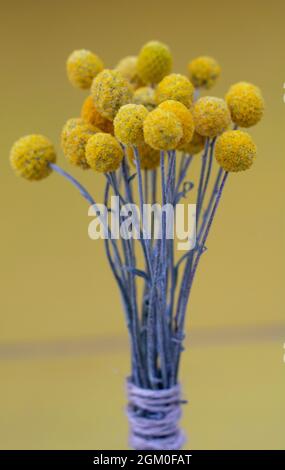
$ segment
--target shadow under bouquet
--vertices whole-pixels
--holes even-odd
[[[172,72],[172,56],[168,47],[157,41],[151,41],[142,47],[138,55],[124,58],[112,69],[105,68],[101,59],[88,50],[76,50],[67,59],[67,75],[73,86],[90,92],[83,104],[80,117],[68,119],[61,132],[61,144],[64,155],[71,164],[100,173],[105,177],[105,191],[100,203],[71,175],[56,164],[56,154],[52,143],[44,136],[35,134],[22,137],[13,145],[10,156],[11,164],[16,173],[30,181],[42,180],[54,171],[76,187],[89,204],[89,214],[95,217],[89,228],[89,237],[103,238],[108,262],[120,292],[130,342],[131,372],[125,383],[128,399],[129,441],[131,448],[150,450],[179,450],[185,442],[185,436],[179,425],[183,400],[179,378],[179,367],[183,346],[186,311],[193,283],[200,259],[205,251],[208,237],[229,173],[242,171],[250,168],[256,156],[256,147],[249,133],[238,129],[255,125],[263,116],[264,104],[260,90],[250,83],[240,82],[231,86],[224,99],[211,96],[200,96],[202,91],[213,87],[220,74],[220,67],[214,59],[206,56],[196,58],[188,64],[188,76]],[[191,178],[191,163],[198,158],[200,167],[198,178]],[[184,231],[186,210],[189,229]]]

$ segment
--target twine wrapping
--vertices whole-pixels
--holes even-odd
[[[169,389],[155,390],[139,388],[128,380],[127,385],[128,400],[127,413],[129,424],[129,443],[132,448],[136,450],[179,450],[185,442],[185,436],[183,432],[179,427],[179,421],[182,415],[181,408],[182,401],[181,398],[181,389],[179,384]]]

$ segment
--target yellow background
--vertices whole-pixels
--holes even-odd
[[[105,260],[102,242],[91,241],[87,234],[87,204],[66,181],[55,175],[40,183],[29,183],[14,176],[9,166],[8,157],[10,146],[20,136],[31,133],[43,133],[53,140],[58,150],[60,164],[85,183],[98,201],[102,200],[103,177],[71,168],[61,154],[59,143],[60,130],[67,118],[77,116],[85,93],[70,87],[65,74],[65,59],[74,48],[89,48],[100,55],[108,67],[113,67],[122,56],[137,53],[143,43],[151,39],[159,39],[169,44],[174,55],[175,70],[185,74],[188,60],[200,54],[214,55],[222,67],[222,75],[213,93],[222,97],[231,83],[242,80],[252,81],[262,88],[266,102],[265,119],[251,131],[259,149],[257,161],[251,171],[230,177],[196,280],[188,316],[188,341],[181,374],[185,397],[190,401],[184,410],[183,426],[188,432],[188,448],[200,449],[253,448],[284,448],[285,342],[284,323],[284,120],[283,83],[285,79],[284,56],[284,28],[285,6],[283,1],[214,1],[195,2],[188,0],[162,1],[32,0],[1,2],[1,131],[0,202],[1,206],[0,319],[0,449],[80,449],[127,449],[127,425],[125,416],[124,378],[129,372],[128,344],[118,292]]]

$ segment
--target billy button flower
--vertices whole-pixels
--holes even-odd
[[[92,125],[100,129],[101,131],[113,134],[114,132],[113,123],[101,115],[96,108],[94,102],[93,98],[90,94],[84,101],[81,110],[81,116],[83,120]]]
[[[121,107],[116,116],[114,120],[114,129],[116,138],[122,143],[128,146],[132,145],[136,146],[144,142],[143,127],[144,121],[148,114],[148,110],[142,105],[130,104]]]
[[[115,68],[115,70],[118,70],[125,79],[130,83],[134,90],[144,85],[144,83],[139,76],[137,70],[137,56],[127,56],[119,61],[119,62]]]
[[[248,128],[258,123],[262,118],[264,111],[264,101],[260,89],[254,85],[246,82],[240,82],[231,86],[226,96],[226,101],[230,111],[233,122],[238,126]]]
[[[211,57],[205,56],[200,56],[191,61],[188,65],[190,79],[193,84],[196,88],[204,88],[208,89],[212,88],[216,81],[220,75],[221,70],[219,65],[216,60]]]
[[[256,146],[251,137],[247,132],[236,130],[232,130],[224,133],[217,139],[215,147],[215,157],[220,166],[226,171],[231,172],[237,172],[249,169],[251,167],[256,156],[257,151]]]
[[[219,98],[206,96],[201,98],[196,101],[193,107],[193,113],[196,131],[203,136],[208,137],[213,137],[217,136],[223,132],[229,127],[231,119],[229,111],[225,101]]]
[[[178,101],[172,100],[167,100],[160,104],[158,108],[171,112],[178,118],[182,126],[183,134],[182,138],[181,138],[177,147],[179,149],[189,142],[192,139],[194,131],[194,120],[191,112],[183,104]]]
[[[137,67],[137,71],[139,76],[144,83],[149,84],[155,84],[161,81],[163,77],[169,74],[172,68],[172,56],[168,47],[164,44],[158,41],[151,41],[143,46],[138,56]]]
[[[133,91],[131,86],[126,79],[122,76],[120,72],[116,70],[105,69],[95,78],[92,84],[91,91],[95,106],[99,113],[107,119],[113,120],[120,107],[124,105],[132,102],[133,95]]]
[[[149,111],[153,110],[156,106],[155,97],[155,92],[153,88],[148,86],[144,86],[146,87],[141,87],[136,90],[135,91],[133,97],[133,102],[136,104],[140,104],[145,106]]]
[[[163,109],[157,108],[150,112],[146,118],[144,122],[144,136],[145,142],[153,148],[157,150],[171,150],[176,148],[183,136],[183,129],[182,125],[180,121],[174,113]]]
[[[32,134],[23,137],[16,141],[12,147],[10,154],[10,163],[17,175],[21,176],[30,181],[40,180],[48,176],[52,171],[49,164],[56,162],[56,154],[52,144],[44,135]]]
[[[105,173],[114,171],[118,169],[120,165],[123,158],[123,152],[121,147],[117,140],[110,134],[104,133],[99,132],[91,137],[88,141],[86,148],[86,159],[90,167],[94,170],[98,172]]]
[[[174,73],[164,77],[162,81],[157,85],[155,92],[155,97],[157,105],[166,100],[175,100],[180,102],[189,108],[191,106],[193,99],[194,88],[192,84],[186,76],[179,74]]]
[[[67,60],[66,69],[67,67],[67,74],[68,78],[73,86],[78,88],[85,89],[89,89],[95,76],[103,70],[104,66],[102,60],[95,54],[88,50],[83,49],[79,50],[76,50],[71,53]]]
[[[69,134],[64,144],[63,149],[65,156],[70,163],[77,166],[81,167],[83,169],[88,169],[89,166],[86,160],[86,156],[85,151],[86,145],[91,136],[93,136],[95,132],[97,132],[100,130],[87,123],[76,126],[74,128]]]
[[[160,151],[154,149],[147,144],[143,143],[137,146],[137,148],[140,161],[140,166],[142,170],[153,170],[157,168],[159,166],[160,162]],[[133,166],[136,167],[134,150],[131,146],[127,150],[127,154],[130,161]]]

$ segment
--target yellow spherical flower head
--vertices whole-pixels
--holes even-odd
[[[144,87],[141,87],[137,89],[134,93],[133,98],[133,102],[136,104],[140,104],[145,106],[149,111],[153,110],[156,106],[155,97],[155,92],[153,88],[148,86]]]
[[[121,107],[116,116],[114,120],[114,130],[116,138],[122,143],[128,146],[132,145],[136,146],[144,142],[143,128],[143,124],[145,119],[148,114],[148,110],[142,105],[128,104]]]
[[[199,153],[204,149],[206,138],[202,136],[195,131],[193,135],[192,140],[182,147],[180,147],[180,150],[190,155],[194,155]]]
[[[123,76],[116,70],[105,69],[95,78],[92,84],[91,91],[95,106],[99,113],[106,118],[110,120],[113,120],[120,107],[131,102],[132,101],[133,93],[131,86]]]
[[[145,142],[153,148],[157,150],[171,150],[176,148],[180,141],[183,136],[183,130],[182,125],[180,121],[174,113],[158,108],[149,113],[144,122],[144,136]]]
[[[264,101],[260,89],[254,85],[246,82],[240,82],[231,86],[226,96],[226,101],[230,110],[231,115],[233,122],[239,126],[248,128],[258,123],[262,117],[264,112]]]
[[[256,157],[256,146],[251,137],[247,132],[236,130],[227,131],[217,139],[215,147],[215,157],[220,166],[226,171],[233,172],[237,172],[245,170],[251,167],[253,161]]]
[[[146,170],[152,170],[158,167],[160,163],[160,151],[154,149],[145,143],[142,144],[138,146],[138,151],[140,162],[141,169]],[[135,166],[135,160],[134,149],[132,148],[128,148],[127,153],[129,158],[132,165]]]
[[[144,83],[149,84],[155,84],[161,81],[163,77],[170,73],[172,66],[172,56],[168,47],[164,44],[160,42],[156,41],[150,41],[142,47],[138,57],[137,66],[137,71],[139,76]]]
[[[219,98],[206,96],[201,98],[196,101],[193,107],[193,112],[195,127],[197,132],[201,135],[207,137],[213,137],[217,136],[223,132],[227,129],[229,125],[231,120],[229,111],[225,101]]]
[[[158,85],[155,92],[155,96],[157,105],[166,100],[174,100],[178,101],[182,103],[188,108],[192,105],[194,89],[192,84],[186,76],[179,74],[174,73],[164,77],[162,81]]]
[[[82,49],[73,51],[68,58],[67,63],[67,74],[69,79],[73,86],[79,88],[84,89],[88,89],[91,85],[94,78],[97,74],[103,70],[104,65],[100,58],[95,54],[88,50]]]
[[[144,83],[143,82],[140,78],[137,71],[137,57],[135,56],[127,56],[119,61],[119,62],[115,68],[115,69],[119,71],[124,78],[129,82],[134,89],[137,89],[138,87],[142,87]]]
[[[84,121],[100,129],[101,131],[113,134],[114,132],[113,123],[101,115],[96,108],[94,102],[93,98],[90,94],[84,101],[81,111],[81,116]]]
[[[200,56],[191,61],[188,65],[190,79],[193,84],[196,88],[204,88],[209,89],[213,86],[220,75],[220,67],[216,60],[210,57],[206,56]]]
[[[159,108],[173,113],[179,120],[182,126],[183,131],[183,135],[177,147],[179,149],[189,142],[192,139],[194,131],[194,120],[192,114],[188,108],[181,103],[177,101],[171,100],[167,100],[160,104]]]
[[[73,129],[78,126],[86,124],[85,123],[85,121],[81,118],[71,118],[67,120],[67,121],[64,125],[61,132],[61,146],[64,152],[65,145],[68,138]]]
[[[65,156],[70,163],[77,166],[81,167],[83,169],[88,169],[89,166],[86,160],[86,145],[91,136],[99,130],[86,123],[84,125],[80,125],[75,127],[70,133],[66,141],[63,149]]]
[[[50,141],[45,136],[35,134],[25,136],[16,141],[13,146],[10,153],[10,159],[11,165],[17,174],[31,181],[40,180],[48,176],[52,171],[49,164],[56,162],[56,156],[54,148]]]
[[[86,158],[88,163],[93,170],[104,173],[114,171],[118,169],[121,163],[123,157],[123,153],[122,149],[120,145],[117,141],[112,135],[105,133],[98,133],[90,138],[86,147]]]

